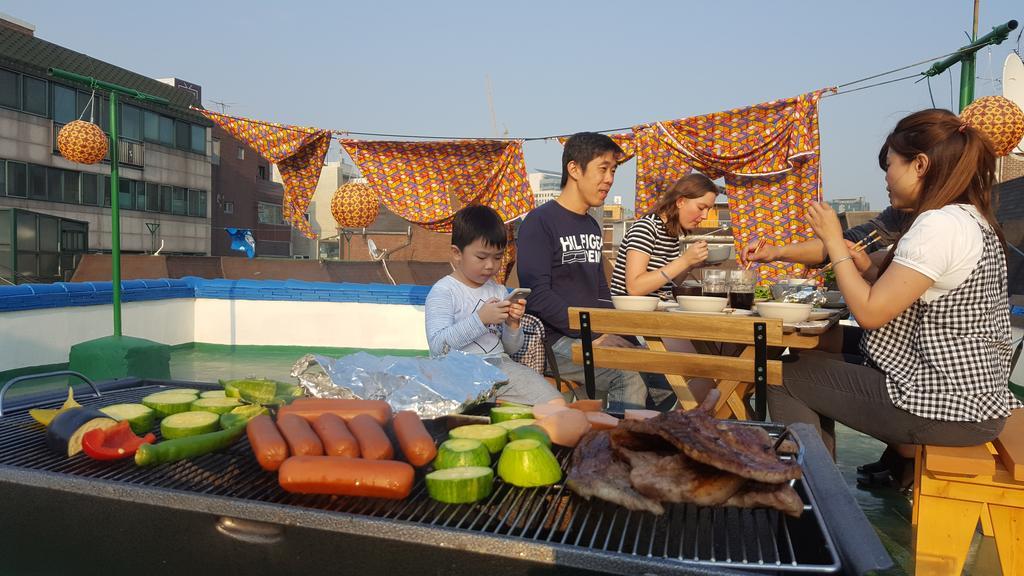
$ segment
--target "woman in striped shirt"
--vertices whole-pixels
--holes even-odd
[[[708,259],[707,243],[703,241],[693,243],[685,253],[680,254],[679,238],[698,226],[706,218],[720,190],[707,176],[695,173],[680,178],[663,195],[650,213],[637,220],[628,231],[618,249],[610,290],[612,295],[655,295],[666,301],[674,301],[671,279],[681,277]]]

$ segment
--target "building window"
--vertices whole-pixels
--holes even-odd
[[[145,210],[155,212],[159,211],[159,202],[160,194],[158,185],[153,183],[146,183],[146,199]]]
[[[119,189],[118,193],[120,209],[134,209],[133,199],[134,195],[133,181],[123,178],[119,178]]]
[[[221,143],[219,139],[213,138],[211,142],[211,146],[212,152],[211,161],[213,165],[220,165],[220,159]]]
[[[160,186],[160,201],[159,212],[170,213],[172,204],[172,187],[168,186]]]
[[[266,166],[262,165],[258,165],[258,176],[259,180],[267,180],[267,170]]]
[[[223,212],[226,214],[234,214],[234,202],[230,201],[225,201],[223,204]]]
[[[159,143],[173,147],[174,143],[174,119],[160,115],[159,120]]]
[[[187,189],[180,187],[173,187],[172,202],[171,213],[177,215],[187,215],[188,211],[187,198]]]
[[[136,210],[143,211],[146,209],[146,202],[147,194],[146,183],[139,181],[134,181],[134,198],[135,196],[134,206]]]
[[[0,196],[6,195],[6,164],[4,160],[0,160]],[[0,238],[0,243],[4,242]]]
[[[43,200],[47,199],[46,182],[46,167],[38,165],[28,164],[28,198]]]
[[[53,120],[57,123],[62,124],[66,124],[77,119],[79,115],[76,113],[77,97],[77,91],[67,87],[57,84],[53,84]]]
[[[239,146],[237,150],[237,159],[240,160],[244,160],[245,158],[245,150],[243,147]]]
[[[143,133],[145,141],[158,142],[160,139],[160,116],[154,112],[148,111],[143,111]]]
[[[282,213],[282,206],[278,204],[274,204],[263,202],[258,202],[258,221],[260,224],[281,225],[285,224]]]
[[[190,129],[191,131],[191,150],[196,153],[205,155],[206,151],[206,129],[203,127],[195,125],[191,125]]]
[[[98,175],[94,174],[84,173],[81,176],[81,195],[83,204],[94,206],[98,204],[98,196],[97,181]]]
[[[61,169],[56,168],[47,168],[47,199],[54,202],[60,202],[62,199],[62,181],[63,177]]]
[[[177,148],[181,150],[189,150],[191,138],[190,126],[188,123],[180,121],[175,121],[175,126],[176,136],[175,143]]]
[[[208,196],[206,191],[199,191],[199,212],[198,216],[206,218],[207,214],[207,208]]]
[[[199,201],[199,190],[191,189],[187,189],[188,209],[188,216],[200,216]]]
[[[106,207],[111,207],[111,195],[112,191],[111,178],[108,176],[103,176],[102,178],[103,186],[102,184],[103,206]]]
[[[76,171],[71,171],[65,170],[63,173],[63,185],[62,198],[64,202],[77,204],[81,201],[79,195],[80,189],[80,173]]]
[[[11,162],[7,162],[7,183],[8,181],[7,195],[17,197],[27,197],[27,172],[25,163]]]
[[[22,107],[24,111],[42,116],[46,116],[48,111],[47,86],[47,81],[27,76],[23,76],[23,98]]]
[[[119,131],[120,136],[129,139],[137,141],[142,141],[143,137],[143,127],[142,110],[136,107],[128,105],[121,105],[121,125]]]
[[[0,69],[0,106],[12,108],[19,108],[20,102],[20,79],[18,74],[7,70]]]

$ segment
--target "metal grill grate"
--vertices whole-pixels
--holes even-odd
[[[195,493],[317,509],[545,543],[555,547],[623,555],[666,569],[706,566],[744,570],[831,573],[840,569],[834,544],[815,506],[812,494],[800,480],[794,486],[806,505],[801,518],[792,518],[773,510],[668,505],[663,516],[631,511],[599,500],[585,501],[563,485],[519,490],[498,480],[491,498],[472,505],[446,505],[428,498],[421,473],[409,498],[399,501],[346,497],[289,494],[278,487],[276,476],[259,468],[244,437],[227,451],[167,465],[139,469],[131,460],[99,463],[81,455],[68,459],[51,454],[45,446],[45,433],[21,410],[0,417],[0,465]],[[85,407],[137,401],[163,386],[150,385],[104,393],[103,398],[78,398]],[[556,452],[564,470],[572,451],[561,449]],[[774,438],[783,431],[779,426],[763,425]],[[441,437],[447,430],[432,430]],[[44,407],[58,407],[58,401]]]

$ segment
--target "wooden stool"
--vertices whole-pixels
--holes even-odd
[[[915,528],[916,575],[960,575],[979,520],[985,535],[994,535],[1003,576],[1024,576],[1024,410],[1015,410],[1007,420],[1004,430],[994,441],[985,445],[957,448],[934,446],[925,446],[918,449],[915,464],[916,481],[914,486],[913,517]]]

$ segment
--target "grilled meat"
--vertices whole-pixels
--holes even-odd
[[[614,459],[611,447],[609,431],[593,431],[584,436],[574,450],[572,458],[572,467],[566,480],[566,485],[577,494],[588,500],[594,497],[620,505],[630,510],[650,512],[657,515],[664,514],[664,509],[660,503],[637,492],[630,483],[630,469],[627,463]]]
[[[743,486],[745,480],[738,476],[696,462],[679,453],[665,455],[652,452],[637,452],[626,449],[617,451],[631,464],[630,481],[637,492],[652,499],[676,503],[694,503],[700,505],[719,505],[724,503]]]
[[[788,483],[782,484],[768,484],[749,480],[740,490],[726,501],[724,505],[748,508],[761,507],[767,507],[777,509],[793,517],[800,517],[803,511],[803,503],[799,495]]]
[[[674,411],[643,421],[623,421],[617,428],[627,427],[622,432],[645,435],[659,435],[693,460],[748,479],[770,483],[779,483],[799,478],[802,474],[797,463],[780,461],[772,448],[771,439],[763,429],[717,421],[705,410],[695,409],[686,412]]]

